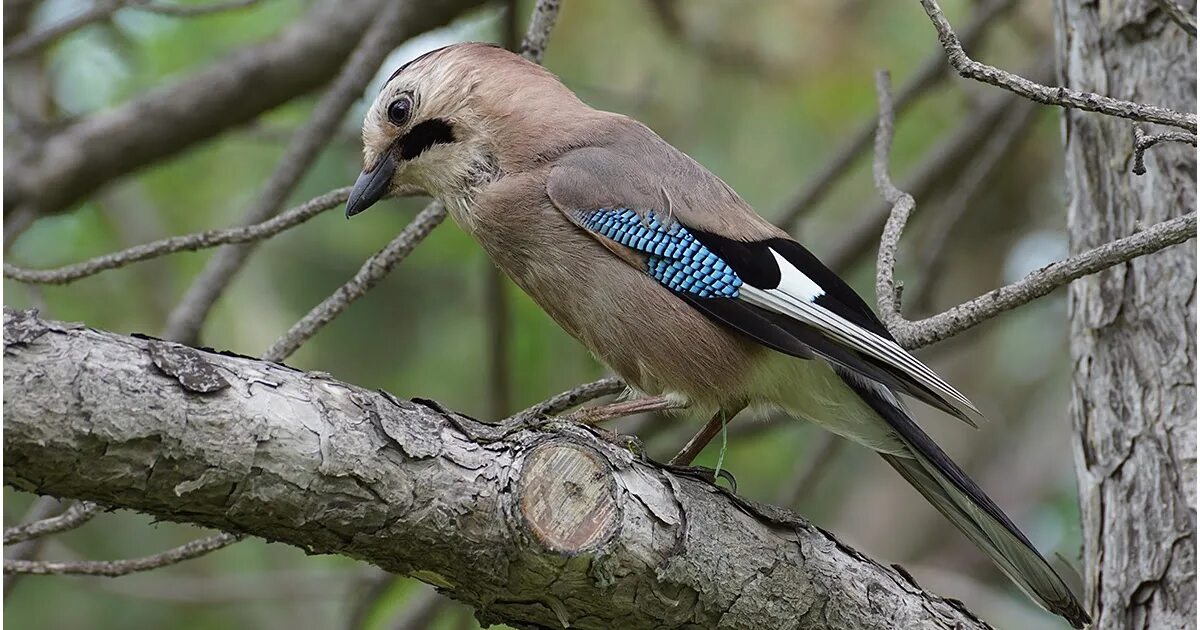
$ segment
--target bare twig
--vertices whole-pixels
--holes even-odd
[[[265,239],[304,222],[331,208],[336,207],[345,202],[351,189],[346,187],[328,192],[275,217],[257,224],[202,232],[168,238],[97,257],[86,261],[53,269],[38,270],[22,268],[6,263],[4,267],[4,276],[22,282],[44,284],[66,284],[86,277],[141,261],[183,251],[192,251],[232,243],[243,243]]]
[[[297,322],[264,353],[263,358],[275,361],[283,361],[325,325],[342,313],[351,303],[364,295],[388,274],[446,217],[446,210],[440,202],[436,201],[427,206],[390,244],[367,260],[355,276]],[[522,46],[522,54],[531,60],[540,63],[560,6],[560,0],[539,0],[535,6]]]
[[[36,498],[19,522],[28,523],[42,520],[63,512],[63,507],[68,505],[56,498],[44,495]],[[48,539],[43,537],[15,544],[4,550],[4,558],[25,560],[35,559]],[[11,594],[15,587],[21,580],[21,576],[10,576],[3,580],[3,595],[5,599]]]
[[[3,537],[3,544],[10,545],[76,528],[90,520],[101,510],[97,504],[89,502],[75,502],[60,515],[31,522],[5,529]]]
[[[507,421],[516,421],[533,419],[542,416],[554,416],[590,401],[601,397],[620,393],[626,390],[626,385],[617,377],[606,377],[593,382],[580,385],[530,407],[510,417]]]
[[[994,290],[944,312],[924,319],[905,323],[895,334],[900,345],[910,349],[936,343],[966,330],[1001,313],[1027,303],[1077,279],[1194,238],[1197,230],[1197,214],[1193,212],[1176,218],[1161,222],[1141,232],[1097,247],[1032,272],[1020,281]]]
[[[1092,93],[1076,91],[1063,87],[1050,87],[972,59],[966,54],[960,41],[936,0],[921,0],[922,5],[933,23],[949,62],[961,76],[1000,87],[1040,103],[1060,106],[1065,108],[1096,112],[1117,117],[1178,127],[1195,133],[1197,128],[1195,113],[1183,113],[1165,108],[1116,99]]]
[[[977,146],[988,138],[1005,113],[1018,99],[1014,96],[1002,93],[989,96],[981,108],[964,119],[954,131],[931,150],[906,179],[903,187],[917,197],[926,198],[952,174],[959,171]],[[881,201],[844,230],[844,234],[822,258],[831,269],[840,272],[845,271],[864,258],[878,243],[878,237],[889,215],[891,205]]]
[[[779,225],[783,229],[790,232],[797,228],[799,221],[815,209],[844,175],[848,173],[855,160],[870,144],[875,132],[876,118],[872,116],[865,119],[822,168],[811,176],[786,203]],[[894,106],[898,114],[902,113],[924,93],[942,81],[947,76],[944,52],[937,50],[927,57],[913,74],[899,89],[894,100]],[[962,40],[965,45],[973,45],[982,39],[995,19],[1011,7],[1015,0],[997,0],[980,5],[969,24],[963,29]]]
[[[1194,147],[1198,145],[1196,135],[1178,132],[1166,132],[1158,134],[1146,135],[1140,127],[1134,126],[1134,152],[1133,156],[1134,162],[1132,172],[1137,175],[1142,175],[1146,173],[1144,161],[1144,155],[1146,150],[1161,142],[1175,142],[1189,144]]]
[[[896,284],[894,275],[899,239],[915,204],[912,196],[899,190],[891,180],[887,165],[894,133],[894,111],[891,97],[890,76],[885,70],[876,73],[876,89],[879,114],[878,127],[874,148],[873,174],[876,187],[887,202],[893,206],[886,223],[878,250],[876,288],[877,308],[881,320],[891,329],[902,318],[899,312],[902,286]]]
[[[915,198],[925,198],[945,182],[948,176],[960,172],[980,145],[993,135],[996,127],[1019,99],[1010,93],[998,93],[989,96],[982,106],[959,125],[957,129],[929,152],[904,183],[903,188]],[[845,234],[823,259],[831,269],[841,272],[850,268],[878,244],[878,237],[891,212],[891,204],[883,201],[845,230]],[[1053,66],[1048,48],[1030,74],[1035,77],[1049,76]]]
[[[139,558],[110,561],[75,561],[63,562],[20,560],[4,560],[4,571],[5,575],[20,574],[50,575],[55,574],[118,577],[132,573],[152,570],[201,556],[225,547],[241,540],[242,536],[226,533],[222,533],[209,537],[195,540],[175,548],[156,554]]]
[[[427,205],[402,232],[380,251],[368,258],[353,277],[299,320],[262,355],[264,359],[272,361],[283,361],[327,324],[339,315],[352,303],[364,295],[384,278],[438,225],[446,218],[446,210],[441,203],[436,201]]]
[[[543,60],[550,33],[557,19],[561,4],[561,0],[538,0],[532,12],[526,33],[521,44],[521,55],[540,65]]]
[[[905,224],[914,206],[913,197],[894,187],[887,170],[894,120],[888,74],[880,71],[876,80],[880,112],[879,129],[875,146],[874,170],[876,185],[880,193],[894,207],[882,235],[877,264],[876,291],[880,317],[902,346],[911,349],[931,344],[962,332],[1005,311],[1027,303],[1076,279],[1196,237],[1196,212],[1162,222],[1141,232],[1097,247],[1031,273],[1021,281],[1002,287],[934,316],[913,322],[905,321],[900,312],[900,287],[894,279],[896,253]]]
[[[105,20],[125,4],[120,0],[99,0],[83,11],[39,31],[25,34],[3,48],[3,59],[7,61],[40,50],[66,36],[91,24]]]
[[[987,142],[971,160],[969,168],[965,169],[963,175],[941,204],[936,223],[930,227],[931,233],[921,248],[924,252],[919,269],[915,275],[920,281],[916,292],[911,299],[910,306],[920,310],[927,309],[939,276],[944,258],[950,247],[952,234],[973,206],[972,202],[983,186],[1030,128],[1037,108],[1031,101],[1021,100]]]
[[[359,97],[381,63],[397,42],[397,35],[409,9],[403,2],[386,2],[333,84],[317,104],[313,115],[304,128],[291,139],[275,170],[263,188],[256,203],[245,215],[243,222],[249,224],[263,221],[275,215],[337,129],[346,112]],[[170,314],[164,332],[165,338],[187,342],[194,342],[211,309],[255,248],[251,243],[239,246],[224,248],[214,255]]]
[[[1156,0],[1158,5],[1164,12],[1169,17],[1186,32],[1194,38],[1197,34],[1196,19],[1185,9],[1177,3],[1172,0]]]

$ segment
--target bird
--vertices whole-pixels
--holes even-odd
[[[636,119],[591,108],[550,71],[502,48],[487,43],[461,43],[428,52],[395,69],[365,113],[362,131],[364,167],[347,199],[346,217],[356,216],[390,193],[419,187],[443,203],[458,225],[479,243],[496,265],[558,324],[642,396],[713,418],[721,426],[743,410],[776,409],[873,449],[1039,605],[1079,628],[1091,621],[1072,591],[1010,518],[914,421],[902,396],[915,399],[971,424],[981,414],[963,394],[902,348],[859,295],[795,239],[759,215],[722,180]]]

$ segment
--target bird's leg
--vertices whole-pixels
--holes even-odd
[[[640,413],[677,409],[687,405],[679,400],[672,400],[662,395],[657,395],[580,409],[562,418],[562,420],[589,425],[596,425],[608,420]]]
[[[691,438],[680,452],[671,459],[665,467],[675,473],[692,476],[715,485],[718,478],[724,478],[729,484],[732,491],[736,494],[737,488],[736,478],[728,471],[720,468],[724,453],[724,445],[717,469],[712,469],[691,465],[692,461],[717,434],[723,432],[731,420],[740,412],[741,408],[737,408],[731,412],[723,409],[717,411],[704,427]]]
[[[690,466],[691,463],[715,436],[719,434],[741,409],[740,408],[731,412],[720,408],[714,415],[686,444],[681,451],[667,463],[672,466]]]

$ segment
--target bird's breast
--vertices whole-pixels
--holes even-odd
[[[479,203],[472,216],[475,223],[472,232],[497,265],[555,321],[630,384],[646,393],[679,393],[700,404],[720,405],[744,396],[754,360],[762,350],[739,335],[710,321],[640,270],[618,258],[572,223],[548,202],[531,198],[531,203],[499,209],[488,203]]]

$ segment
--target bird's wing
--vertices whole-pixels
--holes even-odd
[[[559,210],[621,258],[638,267],[700,311],[778,351],[807,359],[815,354],[887,386],[913,396],[974,425],[970,415],[980,415],[969,400],[896,343],[875,314],[857,294],[804,247],[761,218],[716,177],[668,145],[644,147],[658,139],[641,138],[635,149],[591,147],[573,151],[557,159],[547,179],[547,194]]]

